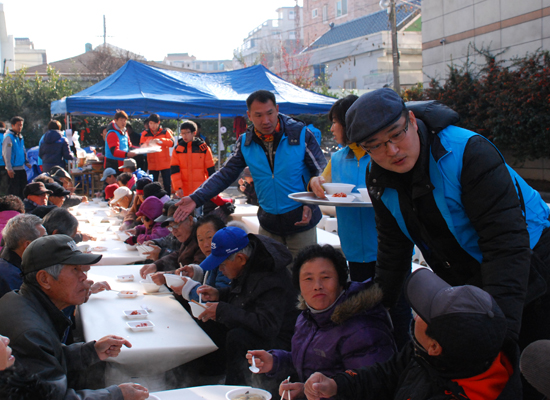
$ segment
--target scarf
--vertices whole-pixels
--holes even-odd
[[[260,132],[254,126],[254,131],[255,133],[262,141],[267,142],[272,142],[274,141],[274,137],[273,133],[269,134],[264,134]],[[274,132],[280,132],[281,127],[280,126],[280,121],[278,121],[277,125]]]

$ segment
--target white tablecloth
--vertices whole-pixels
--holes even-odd
[[[152,394],[161,400],[213,400],[226,400],[225,395],[228,391],[245,387],[243,386],[232,386],[215,385],[211,386],[201,386],[182,389],[171,390],[151,393]]]
[[[97,265],[122,265],[131,264],[144,261],[146,257],[142,256],[135,250],[127,250],[124,242],[118,239],[115,232],[119,232],[119,226],[111,226],[106,223],[102,223],[98,226],[93,226],[89,221],[90,217],[97,220],[110,218],[111,219],[115,218],[107,216],[109,207],[100,207],[98,204],[90,203],[88,205],[82,204],[75,208],[72,212],[79,221],[79,231],[86,233],[101,240],[83,242],[78,245],[88,244],[92,247],[104,247],[108,250],[100,252],[94,252],[92,253],[104,255]]]
[[[256,216],[258,211],[258,206],[247,204],[235,204],[235,211],[231,216],[233,220],[240,220],[243,218],[241,217],[250,216]]]
[[[88,302],[78,307],[86,342],[111,334],[122,336],[132,342],[132,348],[123,348],[119,356],[107,360],[125,367],[124,371],[132,377],[145,372],[150,375],[164,372],[215,350],[216,346],[181,305],[174,298],[171,294],[144,295],[139,275],[140,266],[93,266],[87,275],[94,281],[108,281],[112,289],[117,290],[138,290],[139,296],[135,298],[119,298],[114,291],[103,292],[92,295]],[[123,310],[140,309],[143,304],[153,309],[147,318],[156,325],[152,331],[133,332],[126,324],[129,320],[124,317]],[[135,282],[118,282],[115,276],[133,274],[135,278]]]

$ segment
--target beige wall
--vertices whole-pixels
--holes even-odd
[[[489,48],[495,54],[505,49],[507,50],[498,58],[508,60],[514,56],[524,56],[528,52],[533,52],[540,48],[550,50],[550,0],[444,0],[422,0],[423,64],[424,84],[432,78],[444,79],[448,71],[447,65],[452,62],[460,66],[464,64],[470,44],[474,44],[478,48]],[[482,57],[470,50],[472,61],[483,61]],[[445,43],[441,44],[442,39]]]

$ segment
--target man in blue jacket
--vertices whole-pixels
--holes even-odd
[[[4,139],[2,143],[2,154],[9,179],[8,190],[8,194],[13,194],[23,199],[23,190],[27,183],[27,177],[25,165],[31,169],[31,165],[28,161],[23,137],[21,133],[23,126],[25,120],[21,117],[17,116],[10,119],[11,129],[4,135]]]
[[[244,168],[248,166],[254,181],[259,203],[258,217],[260,224],[260,234],[274,239],[286,245],[294,257],[302,247],[317,243],[316,231],[315,227],[321,218],[321,212],[317,206],[305,206],[288,198],[290,193],[306,191],[310,178],[321,174],[327,163],[314,136],[303,123],[279,113],[274,94],[268,91],[260,90],[253,93],[247,98],[248,118],[254,123],[237,141],[234,152],[223,168],[214,174],[198,189],[194,193],[177,203],[179,207],[175,215],[176,221],[181,221],[196,208],[221,192],[237,179]]]
[[[448,123],[448,115],[455,112],[440,104],[430,101],[422,107],[414,104],[407,108],[397,93],[389,89],[380,89],[361,96],[346,113],[347,137],[359,144],[371,155],[372,164],[367,172],[367,185],[376,215],[378,246],[376,277],[384,292],[386,305],[392,306],[410,269],[413,244],[417,246],[434,272],[453,286],[468,284],[480,287],[493,296],[507,318],[508,335],[518,341],[521,349],[536,339],[550,339],[550,294],[547,287],[550,282],[550,234],[549,209],[537,192],[506,164],[501,154],[492,143],[482,136]]]

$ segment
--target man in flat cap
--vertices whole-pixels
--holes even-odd
[[[452,287],[426,268],[420,268],[411,275],[405,284],[405,295],[417,315],[411,327],[415,339],[399,353],[386,362],[355,370],[349,370],[338,374],[331,379],[318,372],[312,375],[305,384],[305,394],[309,400],[324,398],[375,400],[480,399],[488,400],[521,399],[521,388],[519,368],[519,352],[514,341],[506,337],[506,318],[493,298],[487,292],[470,285]]]
[[[48,204],[48,198],[53,192],[45,187],[44,183],[40,182],[33,182],[26,185],[23,191],[24,198],[25,212],[30,213],[36,208],[40,206],[44,206]]]
[[[506,316],[508,332],[523,348],[534,340],[550,338],[550,294],[548,290],[550,271],[550,234],[549,209],[541,198],[505,161],[498,149],[483,136],[453,125],[459,118],[455,112],[437,102],[415,102],[405,105],[397,93],[387,88],[367,93],[359,98],[346,113],[347,139],[358,144],[371,155],[372,163],[367,172],[367,186],[375,210],[379,244],[377,257],[376,278],[383,288],[386,305],[391,306],[397,297],[408,273],[414,244],[418,247],[433,271],[452,285],[474,284],[492,295]]]
[[[10,338],[10,345],[16,360],[16,366],[20,366],[30,375],[34,374],[50,388],[54,399],[111,399],[140,400],[148,397],[148,390],[141,386],[129,383],[115,385],[99,390],[76,390],[68,386],[68,375],[81,373],[91,365],[118,355],[122,346],[132,347],[130,343],[122,337],[112,335],[86,343],[77,343],[66,346],[61,341],[71,322],[61,311],[70,306],[79,305],[87,300],[92,282],[85,276],[91,265],[97,263],[103,256],[79,252],[72,238],[65,235],[52,235],[37,239],[30,244],[23,254],[21,267],[23,282],[20,290],[8,293],[0,299],[0,334]]]

